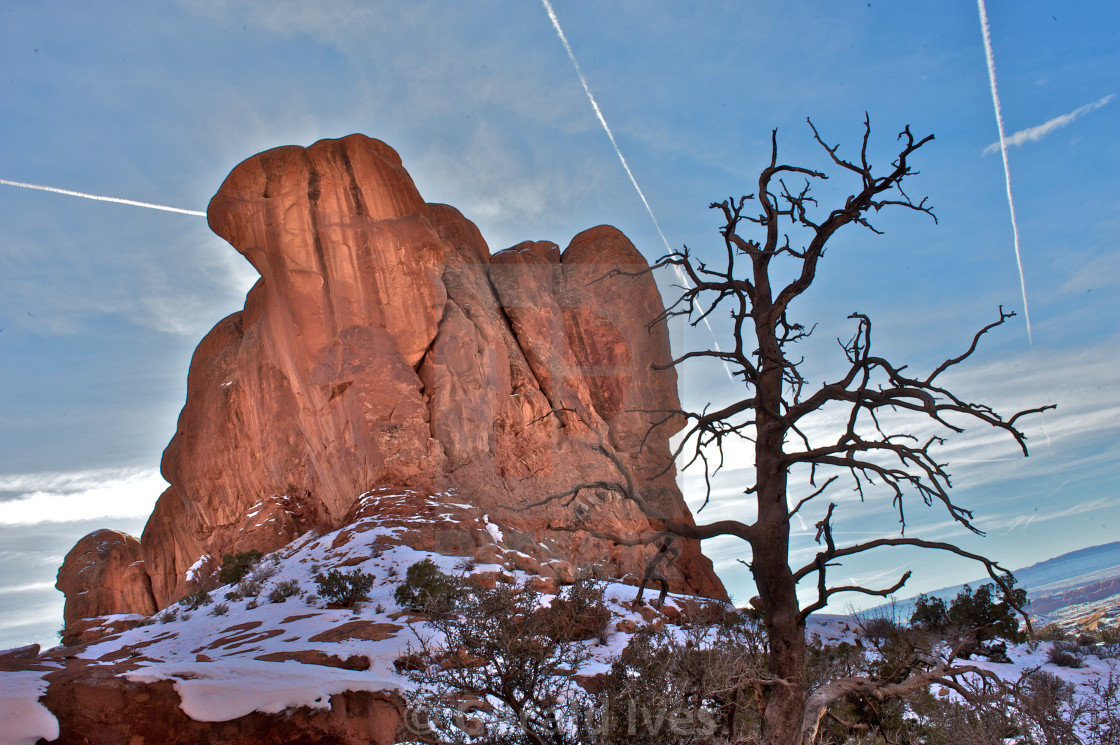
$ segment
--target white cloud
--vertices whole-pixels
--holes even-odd
[[[1002,515],[993,516],[990,520],[994,529],[998,529],[1008,532],[1018,529],[1025,531],[1032,523],[1040,523],[1083,514],[1100,512],[1117,505],[1120,501],[1120,497],[1114,496],[1107,496],[1096,499],[1077,503],[1055,509],[1044,510],[1035,512],[1023,513],[1021,509]]]
[[[68,522],[104,518],[144,517],[150,513],[157,498],[167,486],[157,469],[102,469],[79,472],[27,474],[0,476],[0,493],[15,494],[0,503],[0,525],[23,525],[53,522]]]
[[[144,215],[131,215],[106,229],[100,227],[84,212],[70,223],[75,231],[87,230],[89,240],[63,239],[50,229],[36,235],[30,222],[22,233],[0,250],[0,316],[8,316],[14,331],[45,335],[74,335],[88,330],[108,315],[131,325],[189,339],[197,339],[225,315],[241,307],[245,294],[258,275],[238,252],[209,231],[201,219],[181,230],[159,221],[187,219],[156,214],[155,223]],[[50,221],[53,207],[47,207],[44,220]],[[154,238],[158,229],[168,237]]]
[[[1066,114],[1055,117],[1042,124],[1015,132],[1004,140],[1007,146],[1020,146],[1028,142],[1036,142],[1058,129],[1067,126],[1083,116],[1106,105],[1115,95],[1109,94],[1094,102],[1080,107]],[[1001,145],[997,142],[985,147],[983,155],[999,152]]]
[[[146,263],[135,269],[133,273],[138,289],[134,297],[121,298],[127,304],[121,311],[134,323],[161,332],[194,339],[205,333],[225,314],[240,309],[241,301],[260,276],[230,245],[209,235],[200,233],[193,249],[183,251],[175,265]]]
[[[55,588],[54,582],[44,581],[14,586],[0,587],[0,595],[7,594],[31,592],[42,590],[50,590]]]
[[[1095,290],[1104,290],[1120,286],[1120,253],[1112,250],[1095,255],[1091,255],[1076,264],[1079,268],[1071,272],[1068,278],[1059,288],[1062,292],[1073,293],[1082,293]]]

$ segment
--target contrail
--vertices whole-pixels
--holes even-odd
[[[205,212],[143,202],[113,197],[85,193],[48,186],[19,182],[4,179],[0,179],[0,184],[35,190],[45,191],[100,201],[110,202],[152,209],[206,217]]]
[[[651,207],[628,164],[593,94],[549,0],[542,0],[544,7],[557,34],[565,49],[597,118],[608,137],[621,163],[650,217],[669,254],[673,252]],[[674,271],[687,289],[691,289],[691,285],[686,275],[680,266],[674,265]],[[722,352],[708,318],[704,317],[704,323],[712,336],[713,344],[718,352]],[[727,361],[722,361],[729,378],[734,379]]]
[[[1007,147],[1020,146],[1028,142],[1037,142],[1056,130],[1069,125],[1078,119],[1106,105],[1114,98],[1114,94],[1108,94],[1097,101],[1077,108],[1070,112],[1053,118],[1040,125],[1017,131],[1006,138]],[[1000,144],[997,142],[985,147],[982,154],[987,155],[1000,149]]]
[[[557,16],[549,0],[541,0],[556,31],[573,65],[584,90],[597,118],[607,135],[622,165],[652,220],[668,252],[673,252],[648,202],[619,147],[613,134],[600,109],[569,43],[561,27]]]
[[[1014,250],[1018,268],[1029,345],[1033,346],[1033,342],[1023,267],[1021,258],[1019,233],[1012,193],[1007,148],[1007,143],[996,81],[994,57],[991,44],[990,27],[986,10],[985,0],[977,0],[994,108],[999,136],[999,143],[1005,175],[1006,189],[1013,231]]]

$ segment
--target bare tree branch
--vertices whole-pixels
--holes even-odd
[[[706,483],[705,506],[712,495],[710,478],[742,447],[752,448],[754,481],[743,490],[754,504],[740,510],[749,517],[724,519],[704,525],[687,525],[655,515],[640,483],[601,438],[597,447],[610,460],[615,476],[592,478],[546,500],[574,500],[585,489],[608,490],[634,503],[662,529],[690,539],[735,535],[750,544],[752,573],[770,642],[769,677],[787,684],[769,687],[763,715],[764,745],[807,745],[831,701],[850,694],[881,701],[970,670],[946,663],[902,669],[899,679],[844,678],[809,694],[806,667],[805,619],[842,591],[882,597],[903,587],[909,572],[888,588],[827,584],[827,570],[842,559],[889,546],[908,546],[952,553],[981,563],[1005,594],[1010,588],[1000,564],[954,545],[905,536],[906,506],[914,497],[945,510],[956,523],[978,534],[972,511],[952,500],[949,466],[938,459],[938,446],[972,425],[997,430],[1027,456],[1026,434],[1018,427],[1022,418],[1054,407],[1040,406],[1003,416],[988,405],[963,399],[940,383],[942,374],[972,358],[982,338],[1015,316],[1001,307],[997,319],[977,330],[966,349],[921,375],[872,351],[872,321],[865,313],[851,313],[856,328],[849,340],[840,342],[839,375],[813,387],[807,379],[795,346],[812,335],[814,325],[800,322],[793,313],[793,302],[808,290],[816,278],[830,240],[851,224],[879,233],[869,219],[884,209],[903,209],[936,218],[926,198],[912,199],[903,182],[916,174],[911,161],[934,137],[914,135],[908,126],[900,132],[890,167],[875,173],[871,160],[871,124],[866,115],[857,157],[844,156],[808,121],[812,136],[837,174],[853,182],[847,196],[831,207],[819,205],[812,189],[829,175],[819,169],[779,162],[777,131],[772,132],[770,157],[752,194],[710,204],[719,217],[722,245],[709,263],[686,247],[663,256],[650,269],[671,268],[684,276],[678,295],[653,322],[679,317],[694,326],[722,314],[730,323],[730,343],[682,353],[658,369],[713,361],[728,368],[745,390],[739,399],[690,411],[659,412],[654,428],[681,416],[685,424],[671,454],[684,468],[702,467]],[[833,504],[817,527],[822,548],[811,563],[797,570],[790,566],[791,517],[842,481],[849,481],[862,500],[877,491],[890,498],[900,521],[900,535],[837,547],[832,531]],[[800,465],[808,466],[811,493],[790,506],[789,483]],[[797,597],[797,584],[816,572],[817,598],[802,609]],[[822,438],[813,415],[836,415],[841,424]],[[639,535],[632,538],[644,542],[657,539]]]
[[[1010,572],[995,562],[981,555],[966,551],[952,544],[905,537],[879,539],[839,548],[835,543],[832,531],[832,518],[836,505],[831,502],[824,518],[816,524],[817,531],[816,538],[818,543],[824,541],[825,549],[817,554],[812,562],[793,573],[795,584],[815,572],[818,576],[818,600],[800,611],[801,619],[826,606],[829,596],[842,592],[858,592],[870,595],[887,596],[899,590],[912,575],[908,570],[894,586],[881,590],[870,590],[859,586],[827,587],[825,577],[827,568],[834,559],[866,552],[878,548],[890,546],[911,546],[933,550],[947,551],[982,564],[1001,591],[1009,604],[1023,618],[1027,628],[1031,630],[1031,622],[1022,604],[1016,602]]]
[[[801,724],[798,742],[812,743],[815,739],[820,722],[824,717],[830,705],[849,696],[858,695],[879,701],[904,698],[935,683],[951,688],[967,696],[967,692],[956,683],[955,679],[966,674],[976,675],[1002,686],[1002,682],[994,673],[973,665],[957,665],[951,659],[939,663],[932,668],[921,672],[913,671],[899,683],[888,680],[877,680],[867,677],[848,677],[831,681],[812,692],[806,702],[804,717]]]

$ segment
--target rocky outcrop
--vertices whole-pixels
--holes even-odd
[[[259,561],[244,581],[211,589],[212,599],[167,609],[126,630],[113,631],[42,652],[36,644],[0,655],[0,711],[13,712],[22,728],[17,740],[31,742],[36,736],[67,744],[136,743],[382,743],[432,741],[426,733],[430,711],[409,675],[423,660],[414,644],[426,645],[437,631],[398,591],[420,557],[471,587],[519,586],[552,595],[576,579],[574,566],[564,561],[542,562],[505,546],[512,530],[455,495],[384,489],[362,495],[343,528],[299,537]],[[636,588],[607,582],[600,601],[582,591],[566,590],[546,600],[553,611],[545,631],[559,638],[604,640],[584,647],[586,669],[606,669],[634,635],[712,617],[713,604],[673,594],[660,604],[641,603]],[[323,575],[359,573],[374,579],[362,601],[344,605],[328,591]],[[485,658],[449,650],[439,654],[440,664],[468,664]],[[457,555],[482,535],[490,540],[474,559]]]
[[[56,745],[99,745],[103,743],[160,743],[166,745],[283,745],[296,742],[312,745],[388,745],[399,741],[405,710],[402,699],[391,692],[345,691],[330,697],[328,708],[290,708],[278,714],[254,712],[225,722],[196,721],[182,711],[180,697],[171,681],[137,683],[120,674],[136,667],[133,663],[120,663],[111,665],[88,665],[72,664],[46,677],[50,685],[41,702],[56,716],[61,726]]]
[[[85,536],[67,554],[57,576],[56,587],[65,594],[63,642],[77,640],[88,628],[81,621],[104,616],[122,614],[151,614],[157,610],[146,571],[140,542],[134,537],[114,530],[102,529]]]
[[[674,371],[657,368],[670,359],[661,298],[644,258],[620,232],[604,225],[579,234],[564,251],[548,242],[524,243],[493,255],[476,227],[451,206],[425,204],[395,151],[380,141],[356,135],[302,147],[283,147],[254,156],[236,167],[208,206],[209,224],[261,272],[241,311],[223,320],[201,341],[190,366],[187,401],[161,467],[170,486],[159,499],[141,540],[155,605],[162,607],[188,591],[188,570],[202,558],[252,548],[270,551],[309,530],[338,528],[352,515],[358,497],[375,489],[407,489],[416,494],[453,490],[457,499],[501,518],[506,549],[548,561],[599,565],[605,576],[640,578],[656,546],[617,544],[585,530],[633,539],[657,533],[660,518],[691,521],[675,481],[667,440],[681,424],[663,413],[679,408]],[[673,589],[723,598],[724,590],[695,542],[682,541],[674,564],[662,568]],[[656,513],[649,516],[601,485],[630,477]],[[472,556],[482,545],[461,545],[459,551]]]
[[[1032,614],[1044,615],[1052,613],[1057,610],[1078,606],[1087,607],[1106,599],[1114,599],[1114,606],[1116,605],[1114,596],[1120,596],[1120,577],[1110,577],[1055,591],[1038,591],[1030,597],[1029,609]]]

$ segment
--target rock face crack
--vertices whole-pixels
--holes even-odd
[[[366,209],[363,203],[362,194],[360,187],[357,181],[349,155],[345,149],[340,149],[340,156],[349,179],[349,191],[353,205],[354,213],[359,216],[367,214]]]
[[[420,358],[415,367],[418,371],[424,365],[440,337],[449,309],[458,307],[449,292],[441,315],[436,327],[436,332],[431,339]],[[427,393],[422,386],[421,393]],[[440,278],[442,282],[446,275],[446,270],[444,276]],[[444,285],[446,289],[446,283],[444,280]]]
[[[307,162],[308,175],[307,180],[307,187],[308,217],[311,228],[311,235],[314,247],[314,251],[320,276],[324,287],[324,305],[334,331],[338,330],[337,322],[334,316],[333,300],[331,290],[331,279],[323,244],[318,218],[319,202],[321,194],[320,175],[308,157]]]
[[[520,358],[525,364],[525,370],[531,378],[531,386],[537,390],[543,390],[541,382],[537,377],[532,366],[528,364],[526,353],[526,349],[516,332],[514,325],[505,306],[499,303],[498,307],[501,321],[504,327],[508,332],[513,344]],[[497,298],[497,290],[493,285],[488,273],[488,283]]]

